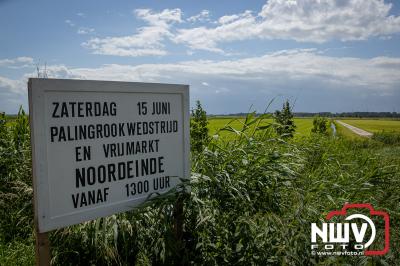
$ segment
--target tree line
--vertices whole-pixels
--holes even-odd
[[[396,112],[342,112],[338,113],[326,112],[293,112],[294,117],[313,117],[319,115],[317,116],[328,117],[341,117],[362,118],[400,118],[400,113]],[[233,113],[231,114],[213,115],[209,115],[210,117],[217,116],[222,116],[220,117],[227,116],[245,116],[248,114],[244,113]],[[258,114],[256,115],[260,115],[262,114]]]

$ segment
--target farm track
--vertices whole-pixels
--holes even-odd
[[[363,137],[372,137],[373,133],[371,133],[362,129],[358,128],[343,122],[338,120],[335,121],[344,126],[356,134]]]

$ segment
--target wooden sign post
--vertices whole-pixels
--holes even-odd
[[[50,265],[51,260],[50,245],[48,235],[48,233],[40,233],[36,230],[35,229],[36,241],[35,253],[36,255],[36,265],[41,266],[46,266]]]

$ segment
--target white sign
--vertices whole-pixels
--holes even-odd
[[[189,86],[179,85],[122,82],[47,79],[29,79],[29,96],[35,203],[35,218],[38,223],[39,233],[128,210],[142,203],[153,193],[164,193],[180,183],[180,178],[188,178],[190,173],[189,156]]]

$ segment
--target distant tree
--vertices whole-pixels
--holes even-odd
[[[328,120],[324,117],[322,117],[318,115],[315,115],[313,121],[313,127],[310,131],[314,133],[327,134],[328,124]]]
[[[196,108],[191,111],[191,122],[190,126],[191,142],[191,150],[195,152],[201,152],[208,143],[209,142],[208,131],[208,124],[206,111],[202,108],[200,101],[196,101]]]
[[[1,147],[4,145],[2,144],[5,140],[4,134],[6,134],[7,129],[6,125],[7,119],[5,113],[6,112],[0,112],[0,147]]]
[[[282,110],[276,110],[274,114],[274,118],[276,123],[277,123],[277,126],[275,127],[277,134],[284,138],[292,138],[295,131],[296,126],[294,123],[292,109],[288,100],[287,99],[283,105]]]

